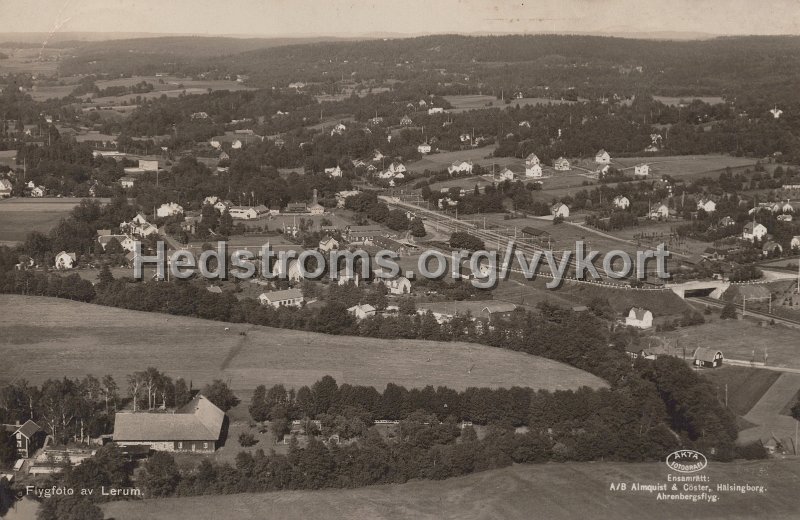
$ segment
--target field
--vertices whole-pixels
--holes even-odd
[[[725,357],[749,362],[755,354],[755,361],[764,362],[766,354],[768,365],[776,367],[800,368],[800,330],[780,325],[762,327],[760,320],[719,320],[719,310],[715,309],[712,316],[707,316],[705,324],[661,334],[668,342],[674,343],[677,339],[683,345],[702,346],[721,349]]]
[[[720,96],[695,96],[679,97],[657,96],[653,96],[654,100],[669,106],[676,106],[680,103],[690,103],[696,100],[709,104],[720,104],[724,103],[724,99]]]
[[[458,389],[474,386],[509,387],[514,385],[548,389],[562,389],[605,385],[599,378],[560,363],[512,351],[464,343],[388,340],[326,335],[125,310],[57,299],[2,295],[0,299],[0,326],[4,333],[0,343],[0,358],[4,362],[0,380],[23,378],[37,384],[48,378],[81,377],[89,373],[99,376],[109,373],[121,382],[131,372],[154,366],[176,378],[184,377],[198,387],[216,378],[228,380],[241,397],[247,398],[256,385],[282,383],[292,387],[310,384],[328,373],[341,383],[371,385],[382,389],[389,381],[410,387],[442,385]]]
[[[71,198],[12,198],[0,201],[0,244],[12,244],[24,241],[28,233],[32,231],[38,231],[46,233],[59,222],[61,218],[66,217],[75,206],[79,203],[81,199]]]
[[[618,168],[627,169],[641,163],[647,163],[650,167],[650,177],[666,174],[678,178],[690,177],[702,174],[717,174],[727,167],[736,168],[755,166],[755,159],[722,155],[710,155],[686,156],[632,157],[614,158],[612,162]]]
[[[716,370],[702,372],[705,376],[713,382],[717,391],[717,396],[720,402],[725,402],[726,388],[727,384],[727,393],[728,407],[737,415],[744,416],[751,410],[780,376],[780,372],[741,366],[728,365]]]
[[[484,167],[491,169],[491,164],[495,164],[498,172],[504,167],[519,162],[518,159],[508,157],[494,158],[491,156],[494,151],[494,146],[483,146],[485,147],[471,148],[464,150],[437,153],[425,155],[421,160],[408,164],[407,167],[414,172],[422,172],[425,170],[437,171],[445,169],[456,161],[471,161]]]
[[[196,520],[223,518],[230,520],[257,520],[268,516],[287,520],[312,518],[370,520],[402,518],[476,520],[490,519],[519,520],[535,518],[552,519],[590,518],[594,520],[660,519],[797,519],[797,490],[800,485],[800,465],[794,460],[753,462],[711,463],[703,473],[709,477],[713,489],[719,483],[734,483],[765,486],[765,493],[712,492],[719,497],[717,503],[682,501],[657,501],[655,493],[631,490],[630,483],[666,483],[668,468],[662,463],[593,463],[520,465],[442,481],[414,481],[399,485],[375,486],[361,489],[283,492],[176,498],[111,503],[104,506],[105,515],[120,520],[147,519]],[[610,491],[610,483],[626,482],[628,491]]]

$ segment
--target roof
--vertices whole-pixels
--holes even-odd
[[[202,395],[198,394],[194,399],[181,408],[172,413],[134,412],[116,412],[113,437],[115,441],[215,441],[219,439],[225,415],[223,411]]]
[[[697,347],[693,355],[693,358],[708,362],[713,362],[715,357],[717,353],[721,353],[721,351],[704,347]]]
[[[18,432],[22,433],[26,438],[30,439],[34,435],[43,430],[36,423],[31,420],[27,420],[24,424],[15,430],[13,434],[14,435]]]
[[[778,243],[773,241],[769,241],[763,244],[762,250],[767,251],[772,251],[776,249],[778,249],[782,250],[782,246]]]
[[[631,309],[631,311],[635,313],[635,318],[638,320],[643,320],[645,316],[649,311],[645,309],[639,307],[635,307]]]
[[[500,313],[505,313],[514,311],[516,309],[516,305],[512,303],[500,302],[490,303],[484,306],[481,310],[481,312],[488,312],[489,314]]]
[[[269,301],[278,301],[292,299],[303,298],[303,293],[298,289],[289,289],[285,290],[274,291],[263,293],[258,298],[263,298]]]
[[[522,233],[525,234],[535,236],[550,236],[549,232],[535,228],[530,226],[527,226],[522,228]]]

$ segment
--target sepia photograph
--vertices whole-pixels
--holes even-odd
[[[800,0],[234,0],[0,0],[0,520],[800,520]]]

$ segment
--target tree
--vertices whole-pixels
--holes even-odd
[[[452,232],[449,244],[452,248],[462,250],[475,251],[484,249],[484,242],[478,238],[466,232]]]
[[[409,221],[406,215],[405,211],[398,209],[393,209],[387,214],[386,224],[390,229],[398,231],[406,231],[409,227]]]
[[[177,486],[181,478],[177,465],[173,456],[167,452],[156,451],[148,460],[144,466],[144,474],[141,480],[144,484],[148,496],[155,497],[162,497],[171,495]]]
[[[103,513],[99,506],[89,501],[89,498],[78,496],[57,496],[45,500],[42,504],[37,514],[37,520],[103,520]]]
[[[98,275],[98,288],[103,289],[110,287],[114,281],[114,277],[110,269],[108,264],[104,264],[101,269]]]
[[[268,415],[268,409],[266,405],[266,389],[265,385],[258,385],[254,391],[249,409],[249,412],[253,420],[260,422],[266,420]]]
[[[11,432],[2,429],[0,432],[0,465],[10,465],[16,458],[17,454],[15,440]]]
[[[736,308],[733,302],[731,300],[725,304],[720,314],[720,319],[736,319]]]
[[[179,408],[183,406],[188,403],[191,399],[191,393],[188,387],[186,382],[184,378],[180,378],[175,381],[175,388],[174,393],[175,407]]]
[[[410,227],[411,235],[415,237],[422,237],[426,236],[426,232],[424,224],[422,220],[418,218],[414,218],[411,222]]]
[[[227,411],[238,404],[240,401],[224,381],[217,379],[203,389],[202,394],[214,404],[222,410]]]

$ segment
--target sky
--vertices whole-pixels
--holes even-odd
[[[19,32],[55,33],[88,32],[258,36],[353,36],[385,33],[406,34],[453,33],[609,33],[613,34],[667,32],[718,34],[800,34],[800,0],[528,0],[524,1],[498,0],[192,0],[0,0],[0,33]]]

